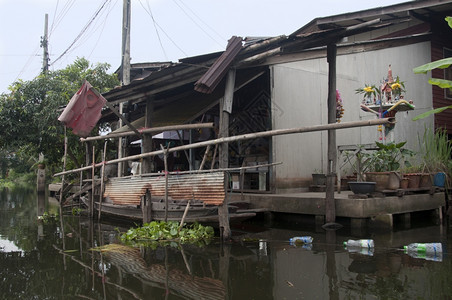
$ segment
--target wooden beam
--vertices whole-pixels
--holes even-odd
[[[220,101],[220,119],[219,138],[225,138],[229,137],[229,116],[232,111],[236,71],[235,69],[230,69],[227,74],[226,81],[225,93],[222,101]],[[231,233],[229,221],[228,203],[228,199],[226,196],[222,205],[220,205],[218,210],[219,218],[220,235],[224,241],[231,239]],[[222,143],[219,148],[219,168],[229,168],[229,158],[228,143]],[[225,190],[227,190],[228,180],[225,180]]]
[[[219,138],[212,140],[205,141],[177,147],[169,148],[168,153],[180,151],[187,149],[190,149],[225,143],[251,139],[282,135],[311,132],[322,131],[332,129],[345,129],[349,128],[371,126],[389,124],[395,124],[395,118],[387,118],[370,120],[346,122],[309,126],[296,128],[272,130],[229,137]],[[136,160],[141,158],[159,155],[164,153],[162,150],[152,151],[152,152],[135,155],[120,159],[115,159],[104,163],[108,164],[114,164],[120,161]],[[62,175],[91,169],[91,166],[80,168],[54,174],[53,176],[60,176]],[[97,163],[96,167],[100,167],[102,165]]]
[[[214,123],[210,122],[210,123],[183,124],[179,125],[172,125],[168,126],[154,127],[142,129],[140,131],[143,135],[148,133],[153,134],[157,134],[165,131],[184,130],[196,129],[207,128],[214,128]],[[102,136],[97,136],[84,138],[80,138],[80,141],[83,142],[113,138],[128,136],[135,135],[137,134],[133,131],[126,131],[124,132],[112,133]]]
[[[106,104],[107,107],[117,116],[131,129],[138,135],[141,136],[141,134],[126,118],[120,113],[119,112],[116,108],[107,101]]]

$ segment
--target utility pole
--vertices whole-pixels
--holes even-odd
[[[122,38],[122,51],[121,74],[121,85],[128,85],[130,82],[130,35],[131,13],[131,0],[123,0],[123,15]],[[123,139],[124,138],[120,138],[118,144],[118,158],[122,158],[124,156]],[[118,177],[123,176],[124,172],[124,163],[120,162],[118,165]],[[123,103],[120,103],[119,108],[119,113],[123,115]],[[119,127],[123,127],[123,122],[120,118],[119,123]]]
[[[45,14],[45,18],[44,35],[41,39],[41,46],[43,49],[43,62],[42,73],[46,73],[48,71],[49,65],[48,43],[48,14]]]

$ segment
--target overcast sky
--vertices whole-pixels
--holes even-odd
[[[181,58],[224,50],[230,36],[267,36],[288,35],[316,18],[390,5],[408,1],[386,0],[368,0],[364,1],[350,0],[318,0],[314,1],[296,0],[132,0],[131,55],[131,63],[166,61],[177,61]],[[0,93],[8,92],[8,86],[18,79],[31,80],[41,72],[43,50],[39,45],[45,29],[45,14],[48,14],[50,69],[55,70],[64,68],[78,57],[86,57],[91,63],[104,62],[111,64],[110,73],[118,68],[121,61],[122,18],[123,0],[0,0]]]

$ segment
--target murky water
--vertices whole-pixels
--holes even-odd
[[[116,251],[102,253],[90,250],[97,246],[113,243],[116,239],[115,226],[105,223],[100,224],[78,216],[65,216],[62,222],[58,219],[37,220],[37,195],[31,190],[2,191],[0,193],[0,299],[7,299],[452,299],[452,260],[450,255],[452,246],[452,227],[446,224],[438,225],[428,222],[424,215],[412,222],[416,225],[409,229],[396,229],[390,233],[353,232],[345,227],[337,231],[325,231],[315,228],[309,223],[280,222],[266,223],[258,221],[234,229],[234,242],[222,246],[217,240],[204,247],[189,245],[171,247],[145,248],[117,247]],[[413,257],[400,250],[403,246],[413,242],[442,242],[443,254],[435,256]],[[372,238],[376,243],[373,251],[350,252],[343,247],[342,242],[349,239]],[[314,238],[312,245],[293,246],[288,243],[289,237],[309,235]],[[58,208],[47,205],[46,211],[57,212]]]

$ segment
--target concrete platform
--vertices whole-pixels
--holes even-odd
[[[398,196],[393,196],[373,197],[365,199],[353,199],[351,191],[343,191],[340,193],[335,193],[336,215],[338,217],[352,218],[352,225],[362,226],[369,221],[373,222],[379,227],[392,227],[392,222],[393,215],[400,214],[408,214],[414,212],[436,210],[439,218],[442,219],[441,208],[446,205],[445,196],[445,192],[427,193],[421,193]],[[303,192],[305,193],[283,194],[245,194],[233,193],[231,196],[231,202],[236,201],[244,201],[250,203],[250,208],[262,209],[266,209],[271,212],[310,215],[316,216],[316,221],[325,216],[325,192]]]

